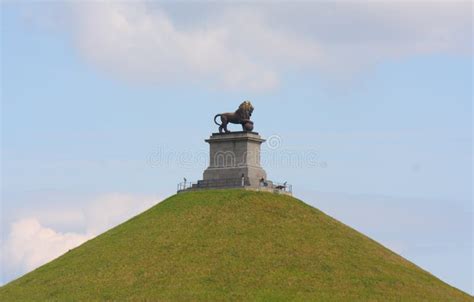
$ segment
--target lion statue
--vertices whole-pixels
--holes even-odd
[[[253,123],[250,118],[254,109],[250,101],[244,101],[235,112],[231,113],[223,113],[215,115],[214,121],[219,127],[219,133],[225,132],[226,133],[231,132],[227,128],[228,123],[238,124],[242,124],[243,131],[253,131]],[[220,124],[215,120],[220,116],[221,124]]]

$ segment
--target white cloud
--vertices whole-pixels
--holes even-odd
[[[157,203],[158,199],[152,196],[142,196],[113,193],[100,196],[90,201],[85,202],[75,207],[49,208],[43,205],[42,209],[30,209],[28,214],[16,220],[11,224],[9,233],[2,245],[1,263],[4,282],[34,269],[52,260],[73,248],[140,213]],[[61,225],[67,218],[72,218],[69,224],[84,230],[80,232],[65,232],[51,227],[50,225]]]
[[[304,70],[345,77],[383,61],[419,55],[442,53],[449,54],[470,54],[472,50],[471,2],[410,2],[406,1],[374,2],[315,2],[291,4],[266,2],[258,4],[219,3],[159,3],[139,1],[129,2],[99,2],[75,2],[64,4],[52,4],[56,10],[50,8],[42,13],[30,8],[33,18],[40,16],[43,23],[64,29],[71,34],[82,56],[95,66],[127,81],[156,84],[200,82],[223,88],[251,90],[267,90],[276,88],[284,73],[293,70]]]
[[[4,269],[13,269],[14,271],[23,272],[29,271],[51,260],[64,253],[68,250],[81,244],[92,237],[92,234],[62,233],[56,231],[50,228],[45,227],[36,218],[28,218],[19,220],[12,224],[10,233],[3,248],[3,258]]]
[[[75,40],[81,52],[89,61],[113,74],[119,75],[127,80],[154,83],[160,83],[172,80],[197,81],[201,79],[218,83],[228,88],[271,89],[277,85],[276,71],[255,60],[244,50],[245,45],[234,45],[237,24],[231,26],[201,26],[195,29],[183,30],[178,29],[173,21],[162,10],[156,9],[152,10],[142,3],[118,3],[103,2],[99,3],[78,4],[74,6],[74,20]],[[287,43],[287,39],[263,28],[258,19],[254,19],[250,30],[254,28],[266,35],[276,43]]]

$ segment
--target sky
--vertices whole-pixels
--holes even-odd
[[[255,130],[268,140],[262,147],[262,162],[270,180],[292,183],[295,196],[372,238],[451,285],[473,295],[472,126],[472,61],[473,57],[472,4],[467,1],[409,1],[260,2],[255,4],[235,2],[78,2],[5,2],[1,2],[1,188],[1,280],[2,285],[53,259],[72,248],[147,209],[172,194],[183,177],[193,181],[200,179],[207,163],[208,147],[204,140],[217,129],[212,119],[216,113],[235,110],[244,99],[252,101]]]

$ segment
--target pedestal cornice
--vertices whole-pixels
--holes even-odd
[[[261,138],[259,134],[256,132],[250,132],[238,131],[240,132],[220,133],[214,133],[209,137],[211,138],[204,140],[209,143],[212,142],[223,141],[221,142],[228,141],[252,141],[260,143],[265,142],[265,139]]]

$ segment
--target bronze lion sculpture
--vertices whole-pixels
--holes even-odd
[[[250,101],[244,101],[235,112],[229,113],[223,113],[215,115],[214,121],[219,127],[219,133],[225,132],[226,133],[230,132],[227,127],[228,123],[241,124],[243,131],[253,131],[253,123],[250,118],[254,109]],[[220,124],[215,120],[220,116],[221,124]]]

